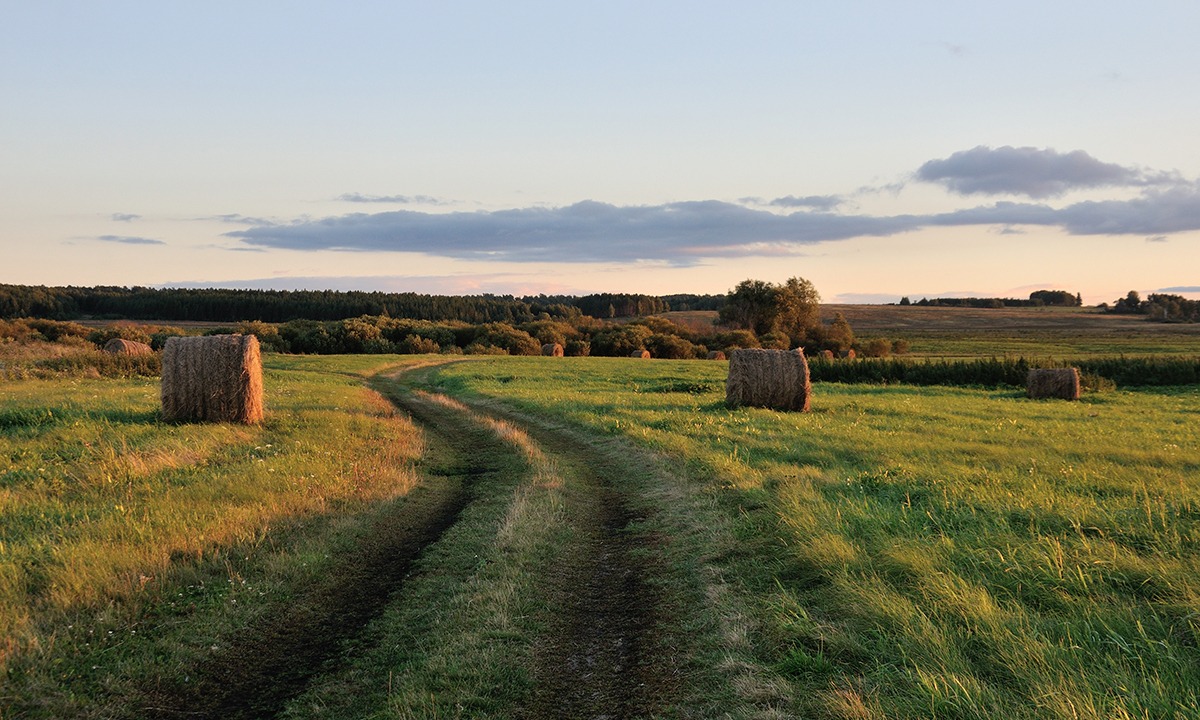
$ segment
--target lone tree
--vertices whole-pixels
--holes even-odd
[[[819,308],[820,296],[811,282],[803,278],[793,277],[781,285],[758,280],[744,280],[727,294],[725,304],[719,312],[720,321],[725,325],[752,330],[760,336],[775,333],[786,335],[793,343],[802,343],[820,327]]]

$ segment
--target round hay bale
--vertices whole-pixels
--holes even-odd
[[[543,345],[542,344],[541,353],[543,356],[558,357],[564,357],[564,349],[562,345],[557,343],[548,343]]]
[[[256,423],[263,419],[263,388],[260,350],[257,338],[252,335],[219,335],[206,337],[175,337],[168,339],[163,353],[161,398],[163,419],[169,421],[196,421]]]
[[[633,351],[630,356],[632,358],[646,359],[650,359],[651,355],[649,351],[644,349]]]
[[[827,349],[820,352],[823,359],[829,360],[833,360],[835,357],[835,353],[831,350]]]
[[[839,353],[839,357],[845,359],[849,359],[851,360],[856,359],[857,353],[853,348],[849,348],[851,349],[844,350]]]
[[[1030,369],[1027,378],[1027,391],[1028,397],[1036,399],[1051,399],[1080,400],[1080,381],[1078,369],[1072,367],[1056,369]]]
[[[144,343],[118,338],[112,338],[103,346],[103,351],[111,354],[136,356],[153,354],[153,351],[150,346]]]
[[[707,360],[726,360],[726,354],[722,351],[709,351],[707,354]]]
[[[746,406],[762,407],[780,410],[807,412],[810,408],[811,384],[808,364],[802,350],[737,349],[732,351],[730,358],[726,403],[731,408]]]

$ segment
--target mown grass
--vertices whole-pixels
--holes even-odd
[[[260,426],[163,424],[158,418],[158,380],[67,378],[0,382],[0,676],[0,706],[31,717],[115,716],[124,692],[200,662],[206,652],[323,566],[332,537],[349,534],[373,507],[409,493],[417,479],[411,467],[421,451],[420,435],[386,400],[363,386],[363,377],[400,358],[293,358],[266,356],[267,420]]]
[[[564,418],[600,434],[619,434],[674,457],[692,481],[709,489],[736,523],[744,546],[724,560],[757,602],[753,638],[758,662],[792,685],[796,712],[816,717],[1192,717],[1200,715],[1200,490],[1193,479],[1200,475],[1200,391],[1193,387],[1088,395],[1079,403],[1028,401],[1017,391],[817,384],[810,415],[723,407],[723,363],[501,358],[446,367],[439,375],[448,393],[499,397],[529,412]]]

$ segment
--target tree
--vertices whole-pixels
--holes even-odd
[[[797,343],[804,343],[811,329],[820,325],[819,308],[820,296],[813,284],[806,279],[794,277],[776,289],[775,305],[777,312],[773,331],[784,333]]]
[[[719,312],[719,319],[724,324],[751,330],[760,335],[772,331],[778,312],[775,304],[777,287],[765,281],[748,279],[741,282],[727,295],[726,302]]]
[[[730,326],[752,330],[760,336],[772,333],[780,333],[787,336],[794,342],[804,342],[814,330],[820,326],[819,311],[820,296],[812,282],[802,278],[793,277],[781,285],[750,279],[743,281],[727,294],[725,305],[721,309],[719,315],[721,322]]]

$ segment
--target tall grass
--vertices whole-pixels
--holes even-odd
[[[793,687],[797,713],[817,717],[1137,717],[1194,717],[1200,715],[1200,490],[1192,479],[1200,475],[1200,390],[1118,391],[1067,403],[1026,400],[1019,391],[817,383],[809,415],[723,407],[721,363],[635,363],[594,359],[539,364],[508,358],[448,367],[441,374],[447,392],[498,396],[529,411],[565,418],[600,433],[619,434],[674,457],[696,483],[705,485],[738,526],[744,545],[723,560],[758,602],[752,634],[759,662]]]
[[[266,365],[267,421],[256,427],[221,424],[166,425],[158,420],[158,382],[147,378],[109,379],[70,378],[0,382],[0,667],[3,696],[44,708],[49,715],[66,713],[98,683],[109,683],[134,656],[164,652],[136,634],[144,609],[157,607],[154,613],[197,612],[238,602],[251,606],[264,600],[238,579],[247,562],[278,562],[253,548],[278,542],[290,529],[407,493],[416,480],[410,465],[422,450],[418,433],[385,399],[362,386],[362,375],[382,365],[381,359],[310,359],[267,356]],[[200,631],[190,620],[167,625],[199,636],[220,634],[214,626]],[[291,572],[320,558],[305,558],[287,566]]]

